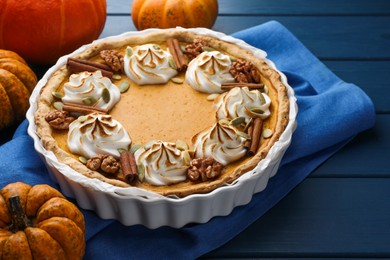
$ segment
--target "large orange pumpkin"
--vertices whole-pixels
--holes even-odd
[[[7,259],[82,259],[85,251],[85,224],[83,215],[76,206],[64,198],[61,193],[48,185],[42,184],[33,186],[20,182],[16,182],[6,185],[0,192],[0,259]]]
[[[135,26],[138,30],[141,30],[149,28],[170,28],[178,26],[186,28],[202,27],[211,28],[215,22],[218,14],[218,0],[134,0],[132,7],[132,19]]]
[[[106,18],[106,0],[2,0],[0,3],[0,48],[11,50],[16,52],[23,57],[29,62],[39,64],[53,64],[59,57],[72,51],[84,44],[88,43],[98,38],[103,29]]]

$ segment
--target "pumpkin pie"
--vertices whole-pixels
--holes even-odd
[[[260,57],[238,43],[226,41],[213,34],[198,34],[195,30],[177,29],[151,30],[141,34],[99,41],[80,51],[65,57],[66,61],[49,75],[37,98],[34,118],[36,132],[45,150],[53,152],[59,163],[70,167],[80,174],[117,187],[134,187],[165,196],[184,197],[194,194],[205,194],[226,185],[232,185],[241,176],[255,168],[268,154],[285,130],[289,121],[290,103],[286,84],[281,79],[281,75],[265,57]]]

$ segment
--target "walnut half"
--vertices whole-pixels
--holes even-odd
[[[260,75],[257,69],[250,61],[246,61],[241,59],[237,59],[239,60],[233,62],[231,66],[231,68],[229,72],[233,75],[235,80],[239,83],[260,83],[261,80]]]
[[[116,72],[123,71],[124,71],[124,58],[122,54],[121,54],[116,50],[102,50],[100,53],[101,58],[104,59],[104,60],[108,66],[110,66],[112,70]]]
[[[76,119],[74,117],[70,116],[68,112],[66,111],[52,110],[54,111],[49,112],[45,117],[45,119],[53,129],[61,130],[65,130],[69,129],[69,125]]]
[[[208,158],[197,158],[192,160],[190,166],[190,167],[187,172],[187,177],[192,181],[199,181],[197,180],[206,181],[212,179],[220,175],[223,169],[223,165],[216,161],[211,157],[206,157]]]
[[[184,52],[189,58],[191,60],[193,59],[203,52],[203,47],[208,45],[208,43],[204,40],[199,38],[195,38],[193,42],[191,44],[187,44]]]
[[[113,156],[105,154],[99,154],[87,160],[86,165],[89,169],[94,170],[94,171],[101,170],[106,173],[113,174],[117,173],[118,172],[120,168],[120,164],[119,163]]]

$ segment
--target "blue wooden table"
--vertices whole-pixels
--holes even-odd
[[[212,252],[208,253],[204,258],[307,258],[363,258],[390,257],[390,67],[390,0],[350,0],[346,1],[334,0],[219,0],[219,16],[213,29],[228,34],[272,20],[277,20],[290,30],[296,37],[336,74],[345,81],[354,83],[363,89],[374,102],[377,116],[375,127],[361,134],[317,169],[287,196],[257,221],[228,243]],[[101,38],[135,29],[130,16],[132,0],[107,0],[107,22]],[[0,144],[10,139],[16,126],[0,131]],[[36,68],[37,75],[41,76],[47,68]]]

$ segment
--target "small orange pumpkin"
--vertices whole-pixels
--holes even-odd
[[[0,1],[0,48],[11,50],[16,52],[23,57],[30,63],[41,64],[53,64],[59,57],[72,51],[84,44],[88,43],[98,38],[103,29],[106,19],[106,0],[52,0],[48,1],[26,0],[9,0],[5,1]]]
[[[132,7],[132,19],[135,26],[138,30],[141,30],[149,28],[172,28],[178,26],[186,28],[202,27],[211,28],[215,22],[218,14],[218,0],[134,0]]]
[[[24,119],[27,110],[29,106],[29,97],[37,82],[37,78],[35,74],[27,64],[25,60],[16,53],[8,50],[4,50],[0,49],[0,130]]]
[[[85,228],[84,217],[75,205],[64,198],[60,192],[49,186],[44,184],[32,186],[21,182],[17,182],[6,185],[0,192],[0,259],[82,259],[85,251]]]

